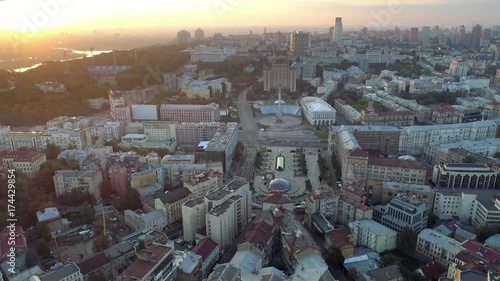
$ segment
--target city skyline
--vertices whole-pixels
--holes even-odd
[[[169,2],[151,1],[149,5],[140,2],[128,1],[111,1],[104,3],[91,0],[81,3],[59,0],[39,1],[26,0],[22,1],[0,1],[0,9],[10,12],[0,19],[0,30],[28,32],[39,31],[122,30],[126,31],[193,28],[198,27],[206,28],[227,27],[239,28],[244,27],[283,26],[334,26],[336,17],[342,17],[345,31],[358,30],[365,26],[373,30],[386,30],[399,26],[403,28],[429,26],[457,27],[464,24],[468,33],[472,30],[472,21],[488,27],[499,24],[495,14],[500,8],[500,2],[491,0],[478,0],[474,1],[428,0],[419,1],[409,0],[396,0],[388,4],[381,0],[372,1],[364,0],[353,3],[343,0],[317,0],[313,1],[297,0],[288,1],[280,0],[271,3],[260,0],[251,1],[239,0],[215,0],[209,1],[195,0],[173,3]]]

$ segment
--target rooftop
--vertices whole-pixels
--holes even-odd
[[[271,196],[267,198],[262,201],[263,203],[274,204],[282,205],[285,204],[293,204],[293,201],[286,196],[286,194],[281,193],[283,192],[273,192]]]
[[[56,270],[52,271],[49,273],[40,277],[40,281],[56,281],[63,280],[70,275],[75,273],[80,272],[80,270],[76,264],[72,262],[71,262]]]
[[[458,163],[454,164],[446,164],[440,165],[444,170],[449,171],[455,171],[472,172],[470,171],[479,172],[492,172],[491,168],[490,168],[484,164],[463,163]]]
[[[418,234],[418,238],[435,244],[440,245],[440,247],[446,250],[446,251],[455,255],[460,252],[463,248],[461,245],[461,243],[455,240],[437,232],[427,228],[425,229],[424,229]]]
[[[424,163],[419,161],[409,160],[405,160],[394,158],[385,158],[371,157],[369,160],[369,165],[383,166],[390,167],[397,167],[407,169],[415,169],[428,171]]]
[[[184,188],[178,188],[171,191],[168,191],[160,195],[159,198],[163,204],[170,204],[178,201],[188,197],[191,193],[188,188],[182,187]]]
[[[198,197],[193,199],[192,199],[185,202],[184,205],[191,208],[193,207],[201,204],[204,203],[204,197]]]
[[[7,158],[13,159],[14,161],[23,162],[33,162],[45,156],[45,154],[32,151],[11,151],[13,152],[8,152],[2,155],[0,153],[0,158],[6,159]]]
[[[319,227],[322,233],[325,234],[326,234],[334,230],[334,228],[329,221],[325,218],[323,214],[317,213],[315,213],[311,215],[312,222]]]
[[[204,261],[209,257],[212,252],[218,248],[218,244],[214,241],[211,239],[207,237],[200,241],[192,250],[192,252],[202,257],[202,261]]]
[[[59,212],[56,207],[48,207],[36,213],[37,217],[37,218],[39,222],[46,221],[58,218],[60,218],[60,216]]]
[[[182,261],[179,265],[179,267],[183,272],[188,274],[192,273],[195,268],[200,264],[201,264],[202,258],[201,256],[194,253],[190,251],[188,251],[186,255]]]
[[[212,273],[208,276],[208,281],[234,281],[239,280],[240,276],[240,270],[236,267],[230,264],[231,263],[227,263],[225,264],[217,264],[214,269]]]
[[[429,192],[434,192],[434,190],[432,187],[425,185],[421,185],[405,183],[391,182],[383,182],[382,185],[384,190],[389,189],[406,190],[410,191]]]
[[[391,265],[381,268],[372,270],[368,272],[369,275],[373,277],[376,281],[397,280],[402,280],[403,278],[398,266],[396,265]]]
[[[395,236],[397,235],[397,232],[373,220],[369,219],[362,219],[364,220],[359,220],[353,221],[348,224],[351,229],[355,227],[360,228],[369,229],[370,232],[375,234],[378,235],[384,235],[391,234]]]
[[[110,258],[103,252],[101,252],[97,254],[82,261],[77,264],[82,274],[85,275],[94,271],[104,266],[110,262]]]

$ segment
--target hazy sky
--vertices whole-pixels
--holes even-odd
[[[82,28],[87,30],[98,29],[118,29],[125,30],[131,28],[181,28],[192,29],[196,27],[211,28],[220,26],[235,27],[289,26],[326,26],[333,25],[334,17],[339,16],[343,17],[344,29],[358,29],[363,26],[375,29],[391,29],[396,25],[404,27],[413,26],[433,25],[455,26],[463,24],[469,27],[474,20],[485,26],[500,24],[500,0],[182,0],[142,0],[87,0],[83,1],[69,0],[0,0],[0,29],[23,31],[73,29]]]

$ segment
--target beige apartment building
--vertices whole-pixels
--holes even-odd
[[[101,171],[99,170],[76,171],[72,170],[60,170],[62,171],[57,171],[53,178],[56,194],[58,197],[62,194],[69,193],[74,189],[79,189],[88,192],[93,195],[96,200],[101,197],[101,190],[103,179]]]
[[[166,221],[167,225],[172,224],[178,222],[182,220],[182,205],[192,197],[191,192],[186,188],[179,188],[172,191],[168,191],[162,194],[154,200],[155,209],[159,209],[164,211],[166,217]]]

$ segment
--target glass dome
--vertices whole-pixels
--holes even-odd
[[[279,178],[277,179],[271,180],[268,187],[270,191],[276,191],[287,192],[291,189],[291,185],[290,184],[287,180]]]

